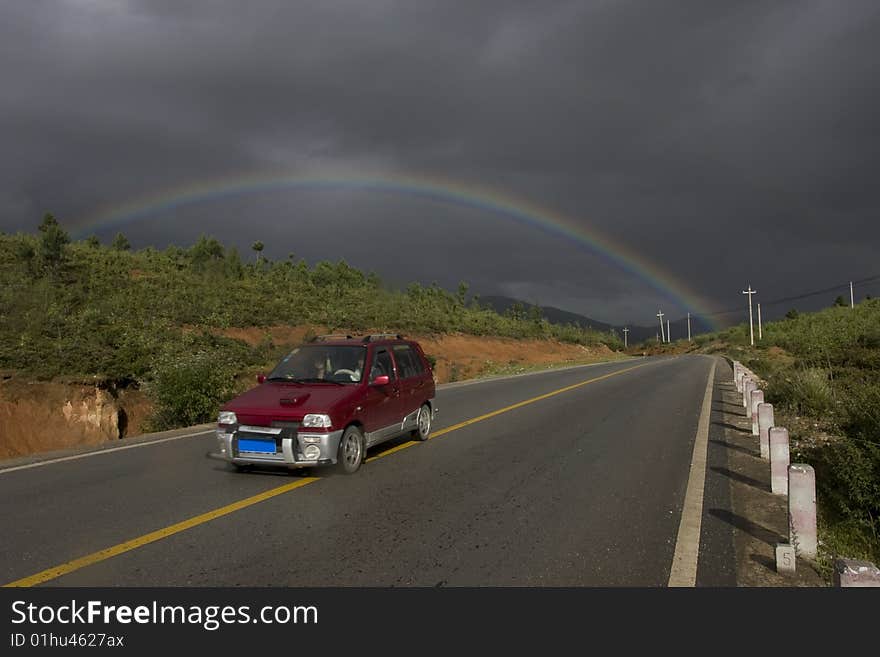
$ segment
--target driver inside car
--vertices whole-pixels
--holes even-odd
[[[312,362],[313,376],[312,378],[323,379],[325,378],[326,371],[326,358],[324,354],[319,354],[321,355],[316,355]]]
[[[364,362],[364,357],[362,354],[358,359],[357,363],[353,369],[351,377],[352,381],[360,381],[361,379]]]

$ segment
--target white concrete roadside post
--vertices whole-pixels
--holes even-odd
[[[790,541],[799,556],[815,559],[817,555],[817,536],[815,474],[813,467],[805,464],[791,464],[788,469],[788,501],[789,511]]]
[[[745,377],[743,385],[743,398],[742,403],[746,411],[747,416],[750,415],[750,403],[751,399],[750,394],[752,391],[757,389],[757,383],[752,377]]]
[[[741,392],[742,382],[741,378],[743,374],[742,364],[737,361],[734,361],[733,370],[733,374],[735,386],[738,392]]]
[[[846,559],[839,558],[834,561],[834,585],[837,587],[880,587],[880,569],[871,562]]]
[[[788,429],[781,427],[773,427],[768,430],[768,449],[771,468],[771,490],[774,495],[786,495],[789,491],[789,484],[788,480],[790,460],[789,438]]]
[[[779,543],[775,548],[777,573],[790,575],[796,573],[796,556],[795,551],[792,545]]]
[[[752,422],[752,436],[759,436],[758,411],[758,405],[764,403],[764,394],[762,390],[752,390],[750,394],[750,414]]]
[[[774,425],[774,412],[773,405],[768,403],[762,403],[758,405],[758,422],[760,449],[761,458],[766,460],[770,458],[769,437],[769,431]]]

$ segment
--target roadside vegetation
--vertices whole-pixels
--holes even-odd
[[[273,364],[281,352],[269,339],[258,345],[216,335],[218,328],[311,325],[332,327],[334,332],[382,331],[548,339],[589,346],[604,344],[615,350],[623,347],[617,336],[569,325],[553,325],[537,313],[515,308],[502,316],[469,297],[466,282],[453,293],[432,284],[411,283],[404,291],[390,288],[374,274],[366,274],[341,261],[310,264],[292,254],[275,262],[264,256],[262,242],[254,242],[248,257],[206,235],[189,247],[147,248],[135,251],[121,232],[106,246],[95,237],[73,242],[53,215],[45,215],[36,234],[0,235],[0,369],[38,380],[58,378],[87,380],[111,387],[143,387],[157,404],[152,428],[160,429],[212,420],[217,407],[243,386],[240,374]]]
[[[826,569],[833,555],[867,559],[880,564],[880,299],[867,299],[851,308],[839,298],[832,307],[816,313],[789,312],[783,320],[765,324],[762,339],[751,348],[748,325],[740,325],[715,334],[697,336],[693,345],[666,345],[669,351],[695,349],[704,352],[725,354],[744,363],[766,381],[765,397],[774,407],[777,425],[789,427],[793,461],[811,464],[816,472],[820,522],[819,528]]]

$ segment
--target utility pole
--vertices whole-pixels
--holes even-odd
[[[667,343],[671,343],[671,337],[670,322],[667,318],[667,326],[666,337]]]
[[[687,316],[687,320],[688,338],[688,342],[692,341],[691,331],[691,327],[690,314],[688,311]]]
[[[762,340],[762,326],[761,309],[761,305],[759,302],[757,305],[758,324],[759,334],[759,340]]]
[[[748,290],[741,293],[747,294],[749,299],[749,310],[750,332],[750,341],[752,347],[755,343],[754,338],[753,313],[752,308],[752,295],[756,293],[756,290],[752,290],[750,284],[749,285]]]
[[[852,280],[849,285],[850,285],[851,309],[852,308],[854,308],[854,300],[853,285]]]
[[[662,311],[658,311],[657,316],[659,318],[660,326],[660,336],[662,342],[666,342],[666,338],[664,332],[664,327],[662,319],[664,315]]]
[[[623,329],[625,345],[625,349],[628,348],[628,333],[630,329],[629,329],[625,327]]]

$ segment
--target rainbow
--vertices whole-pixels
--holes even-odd
[[[492,189],[435,178],[424,178],[409,176],[364,176],[347,174],[309,175],[272,173],[224,178],[169,188],[127,203],[106,208],[78,222],[73,234],[80,238],[91,232],[119,226],[144,219],[184,206],[248,194],[286,190],[310,189],[347,190],[404,195],[488,212],[565,239],[592,253],[598,254],[622,269],[636,276],[685,311],[701,318],[714,329],[718,328],[704,300],[696,293],[643,256],[622,244],[613,242],[593,228],[588,229],[555,211]]]

